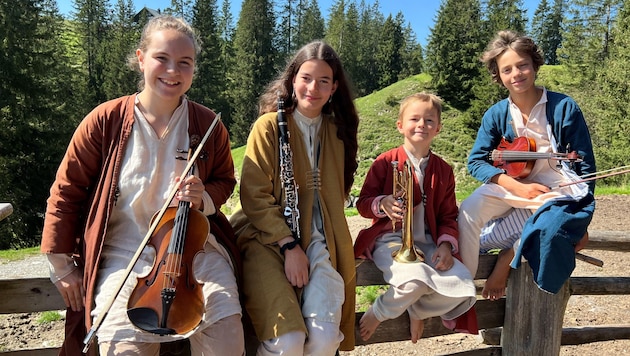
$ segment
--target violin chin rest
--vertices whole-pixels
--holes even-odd
[[[167,335],[176,334],[176,330],[169,328],[163,328],[159,326],[159,318],[157,312],[150,308],[142,307],[132,308],[127,310],[127,313],[130,320],[135,326],[143,330],[154,334],[163,335]]]

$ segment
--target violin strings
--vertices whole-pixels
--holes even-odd
[[[563,159],[567,157],[567,155],[562,153],[532,152],[511,151],[505,150],[503,151],[495,150],[491,153],[494,160],[521,161],[529,160],[534,159]]]

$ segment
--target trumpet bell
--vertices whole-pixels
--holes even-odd
[[[407,248],[406,249],[404,245],[401,249],[392,253],[392,256],[396,262],[403,263],[421,263],[425,261],[424,254],[416,249],[415,246],[411,248]]]

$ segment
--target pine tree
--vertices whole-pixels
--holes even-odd
[[[318,5],[317,0],[311,0],[306,6],[301,14],[301,21],[297,30],[294,42],[296,49],[299,48],[312,41],[324,38],[325,24]],[[299,0],[302,2],[306,4],[308,0]]]
[[[402,29],[398,21],[394,20],[391,15],[386,19],[382,29],[382,33],[376,51],[375,55],[378,69],[377,74],[379,87],[383,88],[396,82],[402,69],[402,63],[401,52],[404,46]]]
[[[427,71],[432,77],[432,83],[441,97],[458,109],[466,109],[473,98],[472,89],[474,82],[480,75],[480,65],[478,60],[486,41],[481,30],[480,0],[445,0],[439,8],[435,26],[432,30],[427,48],[426,59]]]
[[[103,86],[105,97],[111,99],[136,92],[137,90],[138,74],[129,68],[127,64],[129,56],[133,54],[134,48],[137,44],[139,40],[141,30],[138,24],[131,20],[135,14],[132,0],[118,0],[114,10],[114,14],[112,24],[108,31],[107,44],[108,49],[105,54]]]
[[[358,96],[363,96],[371,93],[379,88],[378,68],[375,50],[378,46],[382,31],[384,20],[379,8],[379,4],[376,0],[372,5],[368,5],[362,0],[359,6],[360,15],[359,28],[360,41],[358,44],[358,60],[361,70],[353,79]]]
[[[360,44],[359,21],[359,15],[356,3],[352,2],[348,5],[348,9],[345,18],[343,34],[345,44],[338,53],[343,63],[344,68],[350,80],[355,81],[353,79],[366,74],[359,61],[359,48]]]
[[[569,14],[564,22],[566,26],[563,36],[562,48],[557,51],[560,63],[576,67],[583,72],[585,80],[589,81],[594,80],[596,71],[605,61],[609,56],[609,47],[611,39],[611,30],[614,25],[616,17],[622,2],[621,0],[576,0],[569,3]]]
[[[234,85],[231,74],[235,65],[234,36],[235,31],[233,17],[230,8],[230,0],[223,0],[220,13],[218,17],[217,30],[219,38],[220,49],[218,54],[222,65],[220,69],[221,74],[219,80],[223,83],[221,86],[224,90],[220,96],[223,102],[217,103],[217,109],[221,111],[222,115],[222,121],[229,130],[232,123],[232,118],[233,106],[231,102],[230,90]]]
[[[232,142],[237,146],[245,144],[251,125],[257,116],[257,101],[267,83],[271,81],[276,74],[276,50],[273,46],[273,38],[275,21],[270,1],[264,0],[244,0],[236,29],[234,44],[235,52],[235,65],[230,76],[234,78],[233,85],[231,89],[231,100],[233,107],[232,124],[230,128]]]
[[[630,75],[630,13],[630,0],[625,0],[617,17],[616,26],[611,32],[613,40],[609,48],[610,52],[605,64],[598,71],[597,80],[593,83],[596,87],[581,104],[590,126],[595,153],[599,171],[628,165],[627,152],[630,145],[630,138],[627,134],[627,129],[630,125],[630,109],[627,104],[630,100],[630,93],[628,89],[627,79]],[[605,179],[608,184],[617,184],[621,185],[630,183],[630,175],[621,175]]]
[[[527,20],[526,11],[523,7],[522,0],[488,0],[485,7],[485,18],[483,18],[486,40],[489,41],[498,31],[505,30],[511,30],[520,33],[524,33],[525,31]]]
[[[33,1],[0,2],[0,53],[0,136],[0,201],[13,204],[14,213],[0,225],[0,249],[17,248],[36,245],[40,242],[42,225],[42,212],[57,167],[76,122],[70,119],[76,113],[75,98],[79,99],[80,93],[72,90],[73,77],[71,68],[68,63],[61,32],[64,28],[63,18],[59,14],[54,0],[31,0]]]
[[[110,21],[108,14],[109,10],[107,0],[75,0],[75,5],[76,13],[75,17],[76,25],[75,29],[80,37],[83,46],[84,60],[83,64],[87,72],[86,88],[82,91],[87,98],[88,106],[93,107],[101,103],[107,99],[105,92],[104,77],[107,47],[106,36]]]
[[[562,13],[564,6],[565,0],[555,0],[552,7],[547,0],[542,0],[535,11],[532,19],[531,36],[543,52],[546,64],[558,64],[558,60],[556,52],[562,43]]]
[[[196,58],[196,69],[194,81],[189,93],[191,99],[208,107],[216,111],[223,111],[229,108],[227,100],[224,96],[227,88],[227,83],[223,79],[225,75],[221,55],[221,45],[218,27],[216,21],[218,8],[217,10],[216,0],[197,0],[193,9],[193,19],[192,24],[200,39],[202,49]]]
[[[346,7],[345,0],[335,0],[331,6],[329,14],[329,18],[326,25],[325,37],[325,41],[333,47],[340,56],[341,56],[345,49],[348,45],[345,36],[346,24]]]
[[[410,24],[409,24],[403,28],[404,47],[401,56],[403,65],[398,79],[401,80],[414,75],[420,74],[424,69],[423,64],[424,60],[423,47],[417,42],[417,37]]]
[[[192,0],[171,0],[171,7],[167,8],[165,12],[184,19],[189,23],[192,23],[193,19],[192,20],[193,14],[193,4]]]

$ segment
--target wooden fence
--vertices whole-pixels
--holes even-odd
[[[630,339],[630,325],[608,326],[592,326],[581,328],[562,328],[562,320],[569,295],[619,295],[630,294],[630,277],[571,277],[559,293],[552,295],[539,291],[532,281],[531,270],[526,263],[520,269],[511,272],[509,282],[510,289],[507,297],[497,301],[478,300],[475,306],[481,332],[486,344],[493,346],[462,352],[455,355],[477,356],[494,355],[557,355],[561,344],[578,344],[616,339]],[[48,278],[31,278],[29,279],[0,280],[0,314],[22,313],[64,309],[63,300]],[[409,340],[409,322],[406,312],[401,317],[381,323],[368,342],[362,341],[358,332],[358,321],[363,313],[357,312],[356,345]],[[625,232],[613,232],[591,231],[588,249],[597,249],[630,252],[630,239]],[[363,286],[385,284],[379,271],[371,261],[357,260],[357,284]],[[432,337],[453,333],[442,325],[440,318],[431,318],[425,322],[423,338]],[[482,255],[475,279],[485,279],[493,269],[497,256]],[[0,353],[12,356],[43,355],[56,355],[58,348],[47,348],[34,350],[11,351]]]

